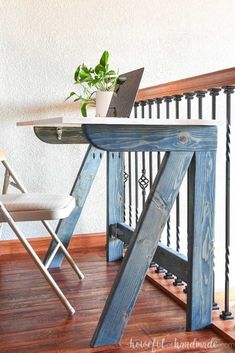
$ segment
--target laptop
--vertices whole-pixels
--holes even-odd
[[[144,68],[141,68],[136,70],[120,75],[125,77],[128,79],[121,85],[115,88],[115,92],[117,89],[117,93],[113,95],[110,104],[107,114],[108,117],[130,117],[131,112],[134,104],[137,93],[141,79],[143,74]]]

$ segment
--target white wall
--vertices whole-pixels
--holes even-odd
[[[234,36],[235,0],[147,0],[143,1],[125,0],[40,0],[0,0],[0,142],[15,169],[31,191],[68,192],[83,156],[84,148],[77,145],[63,146],[43,144],[35,137],[31,128],[17,128],[14,124],[18,121],[65,114],[77,109],[76,105],[63,103],[64,99],[73,87],[73,73],[78,64],[84,61],[92,65],[96,63],[103,50],[108,49],[111,54],[111,63],[114,68],[119,67],[121,72],[144,66],[145,70],[142,86],[147,86],[234,66],[235,43]],[[105,230],[105,174],[103,165],[96,183],[93,196],[88,199],[77,232],[92,232]],[[37,225],[30,225],[27,229],[30,235],[44,235],[42,229]],[[11,236],[6,226],[4,226],[2,237],[7,238]]]

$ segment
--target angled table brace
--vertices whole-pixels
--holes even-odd
[[[106,251],[107,261],[114,261],[123,257],[123,242],[115,237],[113,237],[109,228],[109,224],[123,221],[123,185],[122,181],[123,161],[122,154],[113,152],[111,153],[107,153],[107,232],[107,246]],[[74,230],[79,219],[84,205],[98,170],[104,151],[99,150],[96,148],[89,145],[85,156],[73,186],[70,194],[76,198],[76,206],[71,215],[67,218],[60,221],[57,226],[56,233],[66,248],[67,248],[74,232]],[[53,259],[49,267],[50,268],[56,268],[60,267],[64,258],[64,255],[59,249]],[[46,264],[56,246],[56,242],[52,241],[45,256],[44,263]]]
[[[104,152],[90,145],[89,145],[81,166],[71,191],[71,195],[75,197],[76,201],[76,206],[69,217],[65,219],[59,221],[56,231],[57,235],[67,249],[68,246],[79,218],[88,195],[100,165],[102,157]],[[59,250],[58,250],[53,259],[49,267],[50,268],[55,268],[60,267],[64,258],[64,254]],[[56,246],[55,240],[51,242],[44,260],[45,265],[46,264]]]
[[[187,170],[193,155],[192,152],[171,152],[165,156],[159,175],[157,176],[153,185],[129,247],[123,261],[119,272],[107,301],[95,333],[91,343],[92,347],[115,344],[119,342],[133,308],[139,292],[144,281],[146,274],[155,252],[162,232],[169,216],[170,211],[177,195],[184,176]]]

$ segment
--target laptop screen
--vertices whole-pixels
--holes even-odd
[[[144,68],[141,68],[136,70],[120,75],[126,77],[127,79],[123,84],[118,87],[117,93],[113,95],[107,114],[108,117],[129,117],[134,104],[139,85],[143,74]]]

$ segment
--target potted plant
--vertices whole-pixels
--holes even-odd
[[[123,76],[118,76],[118,70],[111,70],[109,67],[109,51],[104,51],[102,55],[98,64],[93,68],[92,67],[88,68],[88,66],[84,64],[79,65],[74,74],[74,84],[78,86],[79,92],[77,93],[73,91],[66,99],[74,98],[74,102],[80,102],[80,105],[82,116],[87,117],[87,107],[91,106],[92,107],[96,106],[96,116],[105,116],[107,112],[111,99],[113,94],[116,94],[118,87],[125,82],[127,78]],[[117,88],[115,93],[114,91],[116,86]]]

